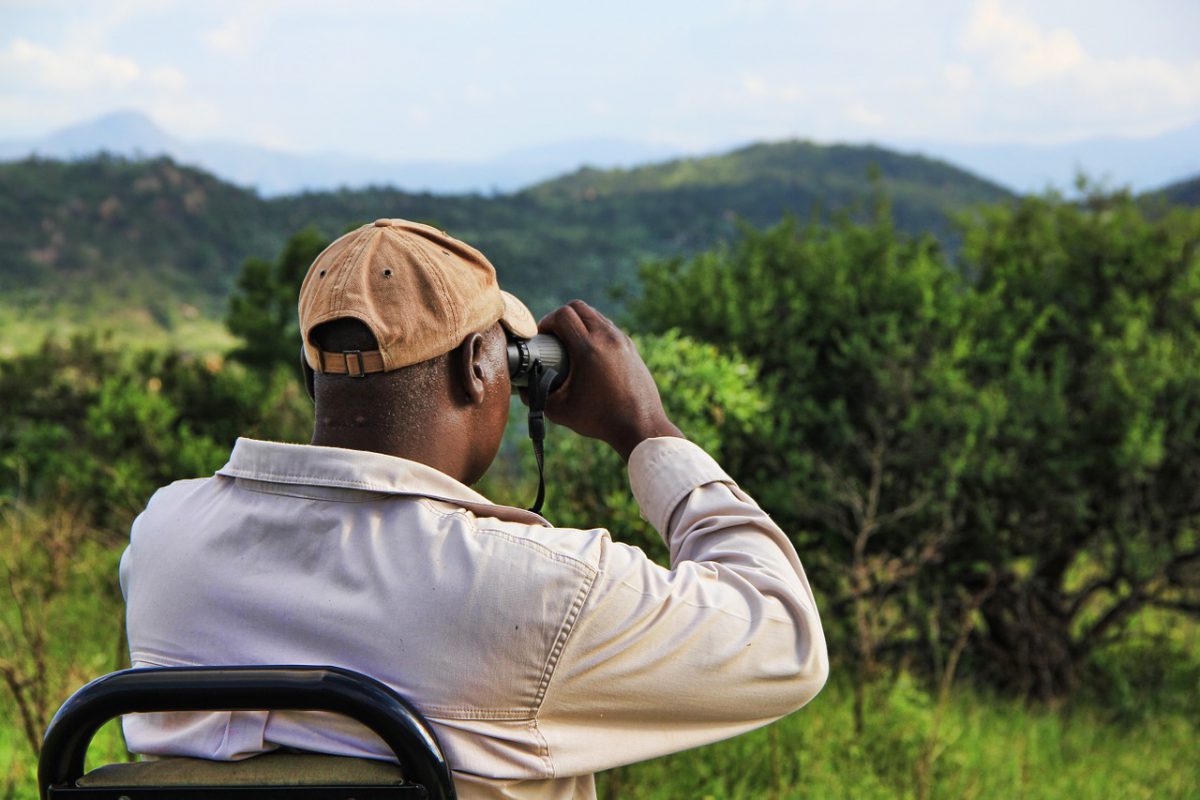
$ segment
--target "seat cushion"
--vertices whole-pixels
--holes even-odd
[[[397,785],[405,783],[399,766],[392,762],[306,753],[268,753],[241,761],[226,762],[176,757],[141,762],[105,765],[89,772],[77,781],[79,787],[146,786],[234,786],[257,785],[293,786],[316,785]]]

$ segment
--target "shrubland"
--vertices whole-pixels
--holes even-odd
[[[1188,796],[1200,782],[1190,750],[1200,713],[1200,489],[1200,212],[1176,210],[1148,216],[1124,194],[1095,194],[1078,203],[1047,195],[978,208],[960,218],[961,249],[951,256],[937,240],[899,231],[883,199],[868,218],[741,228],[735,239],[695,256],[647,261],[624,314],[679,426],[720,460],[792,535],[817,592],[834,660],[834,679],[810,708],[756,735],[614,772],[601,780],[611,797],[910,796]],[[298,354],[291,298],[321,235],[309,230],[295,236],[275,261],[248,261],[230,303],[229,329],[244,339],[227,357],[133,348],[80,337],[0,361],[0,490],[5,576],[12,601],[2,605],[4,715],[14,721],[1,747],[14,775],[27,775],[47,713],[82,679],[123,665],[115,565],[130,519],[157,485],[219,468],[238,434],[303,442],[312,412],[292,366]],[[632,502],[616,455],[554,428],[547,445],[548,513],[558,525],[605,526],[661,559],[665,551]],[[517,403],[508,439],[483,488],[495,501],[522,505],[534,492]],[[111,732],[100,747],[121,754]]]

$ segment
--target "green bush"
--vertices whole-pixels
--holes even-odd
[[[6,413],[0,420],[0,496],[21,497],[36,501],[50,497],[74,503],[91,519],[109,527],[124,528],[156,488],[177,479],[210,474],[224,462],[238,434],[288,440],[306,439],[311,429],[311,408],[297,381],[284,369],[255,372],[217,357],[196,358],[155,351],[125,353],[81,336],[64,345],[49,340],[36,352],[0,362],[0,394],[5,400]]]
[[[930,239],[913,239],[894,230],[883,207],[874,223],[801,226],[790,220],[764,232],[747,229],[734,245],[692,258],[650,264],[643,270],[644,292],[632,305],[634,321],[645,330],[677,330],[758,362],[770,411],[767,435],[732,455],[731,466],[794,537],[825,597],[835,638],[852,643],[861,662],[870,668],[881,655],[919,657],[934,673],[964,629],[976,670],[1013,689],[1048,697],[1070,691],[1090,654],[1116,637],[1132,614],[1148,604],[1194,612],[1200,608],[1200,359],[1200,213],[1178,211],[1150,221],[1127,195],[1097,195],[1078,205],[1049,196],[983,208],[963,220],[963,257],[953,264]]]

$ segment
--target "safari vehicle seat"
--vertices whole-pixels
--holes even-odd
[[[104,676],[83,687],[64,703],[47,730],[37,771],[41,800],[84,798],[95,800],[164,800],[210,798],[277,798],[284,800],[382,800],[386,798],[423,798],[452,800],[455,796],[450,770],[430,726],[415,709],[389,687],[365,675],[337,667],[286,666],[170,667],[127,670]],[[206,710],[318,710],[343,714],[369,727],[391,748],[399,763],[294,752],[274,752],[235,763],[179,758],[103,766],[84,774],[84,759],[91,740],[104,723],[125,713]]]

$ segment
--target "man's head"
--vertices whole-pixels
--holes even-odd
[[[315,443],[389,452],[426,462],[469,484],[479,477],[494,457],[507,417],[509,392],[505,332],[528,339],[537,332],[533,317],[520,301],[499,289],[492,265],[477,250],[428,226],[401,220],[381,220],[340,237],[315,260],[302,285],[299,303],[304,365],[316,406]]]

